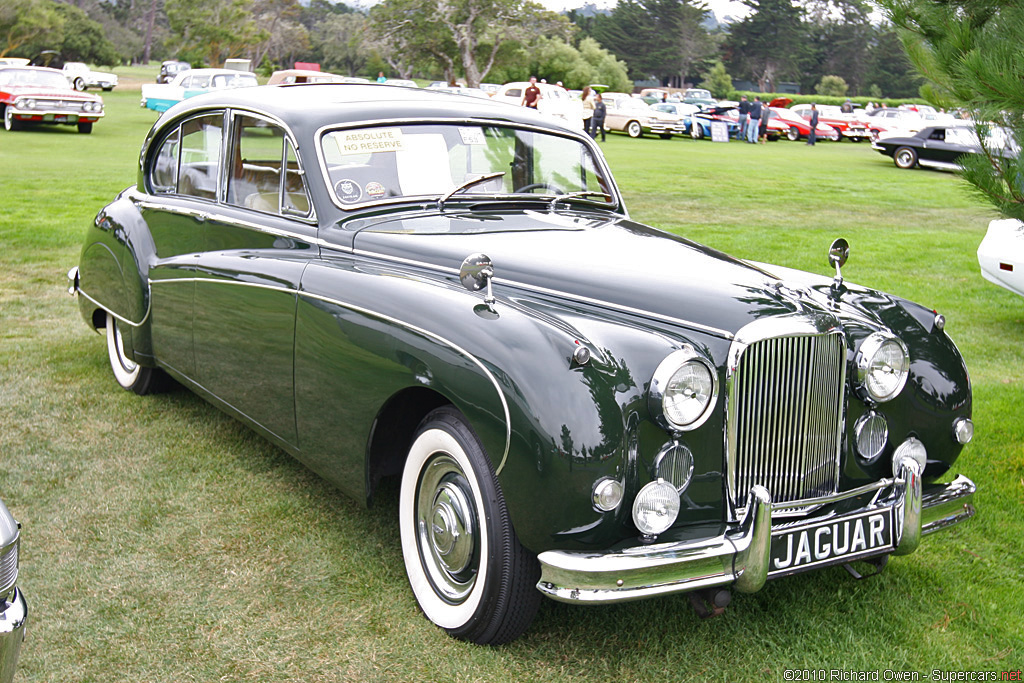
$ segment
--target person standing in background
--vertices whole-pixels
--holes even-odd
[[[530,108],[535,109],[539,109],[539,102],[542,97],[541,92],[537,84],[537,80],[536,76],[531,76],[529,80],[529,86],[524,90],[521,105]]]
[[[762,106],[759,97],[755,96],[754,101],[750,104],[749,118],[747,126],[746,137],[748,143],[756,144],[759,131],[760,119],[762,111]]]
[[[594,92],[590,86],[584,86],[581,95],[583,110],[583,125],[584,131],[593,137],[593,133],[591,132],[592,120],[595,108],[595,101]]]
[[[746,130],[746,125],[750,109],[750,103],[745,95],[741,95],[740,102],[738,108],[738,117],[740,134],[745,136]]]
[[[601,141],[605,141],[605,134],[604,123],[606,115],[606,106],[600,93],[594,93],[595,105],[594,113],[592,117],[592,129],[591,136],[596,140],[598,131],[600,131]]]
[[[810,130],[808,136],[808,141],[806,144],[813,146],[816,142],[816,129],[818,124],[819,116],[816,106],[817,105],[812,103],[811,108],[811,115],[809,120]]]

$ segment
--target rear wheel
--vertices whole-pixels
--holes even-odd
[[[787,132],[787,138],[791,141],[798,141],[801,136],[799,129],[795,126],[791,126]]]
[[[417,601],[427,618],[456,638],[480,644],[500,644],[515,639],[527,629],[537,610],[541,595],[536,589],[540,569],[535,556],[520,545],[510,520],[501,491],[483,447],[461,413],[449,406],[432,411],[422,422],[408,454],[401,481],[399,509],[402,550],[408,578]]]
[[[628,136],[632,138],[638,138],[642,136],[643,132],[641,125],[636,121],[630,121],[627,125],[625,130]]]
[[[701,124],[695,121],[692,125],[691,136],[694,139],[701,139],[704,137],[704,133],[703,128]]]
[[[76,77],[73,82],[73,86],[75,90],[80,91],[86,91],[86,86],[85,81],[80,77]]]
[[[900,147],[895,152],[893,158],[896,166],[903,169],[911,169],[916,166],[918,159],[916,151],[912,148],[908,147]]]
[[[839,142],[842,138],[841,132],[837,129],[833,128],[831,133],[828,137],[830,141],[835,142]]]
[[[108,353],[108,357],[115,379],[121,387],[140,395],[144,395],[158,391],[162,386],[164,379],[163,373],[158,369],[139,365],[127,356],[124,347],[124,341],[119,323],[111,314],[107,312],[106,325],[106,333]]]

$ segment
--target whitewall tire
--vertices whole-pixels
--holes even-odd
[[[541,598],[535,587],[540,575],[536,558],[520,545],[512,527],[498,483],[481,444],[463,416],[451,407],[436,409],[423,420],[410,448],[402,476],[399,505],[401,543],[407,575],[417,602],[427,618],[454,637],[481,644],[502,644],[519,636],[530,625]]]
[[[125,350],[121,327],[115,318],[108,312],[106,316],[106,337],[109,363],[116,380],[121,387],[140,395],[152,393],[161,389],[163,376],[159,369],[140,365],[128,356]]]

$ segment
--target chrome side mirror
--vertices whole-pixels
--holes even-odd
[[[843,238],[838,238],[831,245],[828,253],[829,265],[835,268],[835,275],[832,288],[833,298],[838,298],[843,282],[841,270],[842,266],[848,261],[850,248],[849,243]]]
[[[495,300],[492,291],[491,283],[494,273],[493,264],[489,257],[481,253],[469,255],[464,261],[460,268],[459,276],[462,284],[468,291],[478,291],[486,287],[484,301],[489,307]]]

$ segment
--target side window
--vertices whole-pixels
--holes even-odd
[[[231,172],[228,181],[227,203],[270,213],[308,214],[309,202],[295,152],[281,128],[263,119],[240,114],[234,119]]]
[[[180,164],[177,185],[178,194],[216,200],[218,192],[218,171],[220,164],[223,133],[223,115],[217,114],[194,118],[183,123],[181,127],[181,141]]]
[[[161,146],[154,161],[151,172],[150,179],[152,190],[156,193],[171,193],[175,192],[177,185],[179,139],[179,132],[177,128],[171,135],[167,137]]]

